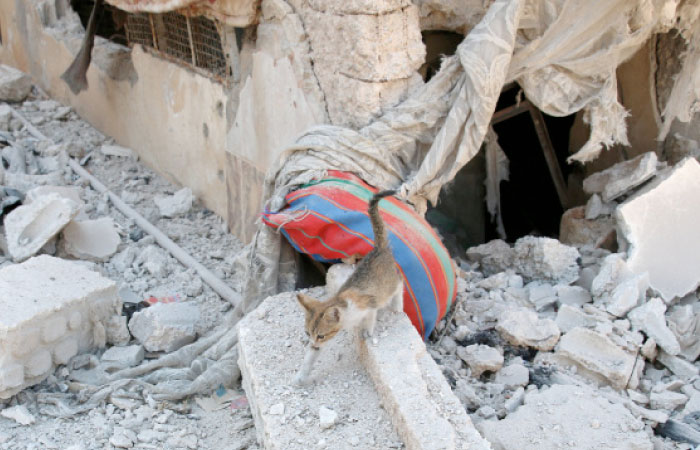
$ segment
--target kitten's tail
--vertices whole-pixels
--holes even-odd
[[[378,211],[378,204],[381,199],[395,194],[397,192],[393,190],[387,190],[376,193],[369,202],[369,211],[368,211],[375,239],[375,248],[384,247],[388,245],[388,241],[386,237],[385,226]]]

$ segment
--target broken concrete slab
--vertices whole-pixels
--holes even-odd
[[[96,220],[72,221],[62,230],[63,243],[65,251],[72,256],[81,259],[104,261],[115,254],[121,241],[121,239],[116,229],[112,218],[104,217]]]
[[[547,319],[540,319],[535,312],[527,309],[506,310],[498,319],[497,330],[507,341],[516,346],[524,346],[531,347],[541,350],[548,351],[554,348],[558,341],[560,336],[560,331],[556,324],[551,320]]]
[[[9,253],[17,263],[23,261],[36,253],[77,215],[79,208],[75,203],[68,199],[61,197],[57,194],[50,194],[37,199],[30,204],[19,207],[6,216],[4,223]]]
[[[171,196],[161,197],[155,197],[154,201],[159,210],[162,217],[175,217],[187,213],[192,207],[194,200],[194,196],[191,189],[187,187],[181,189]]]
[[[666,306],[660,298],[653,298],[644,304],[632,310],[628,315],[628,317],[633,327],[644,331],[649,337],[653,338],[657,345],[670,355],[678,355],[680,352],[680,345],[672,331],[667,327],[665,316]]]
[[[615,216],[621,233],[630,245],[627,263],[630,269],[638,274],[649,272],[649,285],[659,293],[667,303],[675,297],[682,297],[698,287],[700,283],[700,273],[697,269],[700,265],[700,230],[697,225],[700,221],[700,209],[694,206],[700,204],[700,163],[694,159],[688,158],[658,176],[653,182],[618,207]]]
[[[192,302],[175,302],[173,303],[158,303],[133,314],[128,326],[131,333],[148,351],[160,351],[171,352],[195,340],[196,336],[195,325],[201,316],[198,306]]]
[[[251,407],[259,444],[268,449],[291,450],[305,450],[317,447],[320,439],[324,439],[328,448],[342,448],[354,437],[360,438],[356,448],[389,448],[401,442],[390,422],[389,414],[380,407],[380,399],[359,357],[355,333],[340,332],[327,346],[319,357],[311,374],[312,384],[304,388],[293,387],[292,382],[304,358],[304,316],[293,293],[283,293],[264,300],[259,307],[245,316],[239,323],[239,365],[242,375],[242,384]],[[339,414],[338,424],[325,430],[320,428],[318,413],[321,405]],[[323,289],[317,288],[309,291],[309,295],[323,297]],[[405,351],[407,344],[403,341],[400,346]],[[378,335],[381,342],[385,337]]]
[[[616,164],[609,168],[591,175],[583,180],[583,188],[586,193],[592,194],[596,193],[601,195],[603,202],[609,202],[621,196],[653,177],[657,170],[657,164],[658,160],[655,152],[647,152],[627,161]]]
[[[577,249],[563,244],[557,240],[545,237],[525,236],[516,241],[513,249],[515,253],[515,271],[524,277],[525,282],[534,280],[547,281],[557,284],[570,284],[578,279],[580,269],[577,261],[581,257]]]
[[[634,418],[624,406],[612,403],[587,386],[554,385],[547,389],[527,393],[523,405],[503,420],[481,422],[476,425],[493,446],[494,450],[533,450],[561,448],[570,448],[591,449],[608,447],[614,442],[614,448],[632,450],[652,450],[653,445],[644,429],[644,423]]]
[[[562,336],[556,350],[556,354],[566,357],[584,368],[600,375],[609,381],[614,388],[619,389],[625,389],[635,367],[635,355],[629,353],[618,346],[606,336],[596,331],[580,327],[576,327]]]
[[[502,367],[504,360],[503,354],[495,348],[479,344],[475,344],[465,347],[459,347],[456,352],[458,357],[464,361],[469,366],[473,377],[478,378],[483,372],[496,372]]]
[[[0,101],[11,102],[21,102],[27,97],[31,90],[32,86],[32,80],[28,75],[12,67],[0,63]]]
[[[0,271],[0,311],[0,334],[4,337],[0,341],[0,398],[8,398],[25,387],[38,383],[51,373],[56,364],[66,364],[70,358],[83,351],[104,345],[98,338],[104,335],[104,322],[112,316],[121,314],[121,305],[114,282],[76,263],[48,256],[42,255],[22,263],[4,267]]]
[[[390,412],[391,419],[407,449],[446,449],[480,450],[489,448],[487,442],[479,435],[458,399],[453,393],[437,365],[428,352],[422,340],[404,313],[386,313],[378,319],[378,341],[376,345],[360,340],[360,353],[363,363],[367,369],[381,398],[384,408]]]

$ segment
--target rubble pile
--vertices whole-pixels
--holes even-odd
[[[498,449],[547,448],[593,448],[614,442],[616,448],[693,448],[700,444],[700,383],[698,357],[700,353],[700,304],[697,289],[700,282],[700,232],[697,227],[700,195],[700,163],[689,157],[668,168],[651,152],[586,178],[583,188],[592,196],[575,223],[568,212],[562,220],[562,228],[569,227],[569,234],[591,238],[572,247],[550,238],[527,236],[510,245],[500,239],[469,249],[463,261],[454,314],[440,324],[438,336],[429,349],[482,434]],[[595,221],[616,233],[616,252],[610,252],[608,238],[592,232]],[[580,225],[586,230],[570,230]]]
[[[116,372],[151,362],[214,330],[230,306],[204,282],[196,272],[183,266],[148,235],[68,167],[68,157],[77,160],[142,215],[236,290],[242,281],[235,277],[242,247],[218,217],[198,203],[190,189],[180,190],[138,163],[134,152],[111,142],[82,120],[70,109],[33,91],[30,79],[2,66],[0,72],[0,245],[0,361],[0,449],[203,448],[257,448],[252,417],[245,395],[233,386],[214,386],[206,392],[216,391],[211,397],[192,397],[183,401],[162,401],[136,382],[108,380]],[[185,373],[175,373],[177,369],[162,369],[147,382],[178,383],[181,376],[193,379],[213,362],[202,357]],[[13,107],[51,140],[38,140],[12,112]],[[25,297],[37,299],[29,308]]]

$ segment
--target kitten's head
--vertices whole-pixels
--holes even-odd
[[[337,304],[332,306],[327,302],[322,302],[304,294],[298,293],[297,299],[305,311],[305,330],[310,340],[311,346],[316,349],[320,348],[323,344],[331,339],[341,330],[342,326],[341,319],[343,310]]]

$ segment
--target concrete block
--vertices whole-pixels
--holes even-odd
[[[113,362],[125,367],[129,367],[137,365],[144,359],[144,348],[140,345],[131,345],[133,346],[119,347],[115,346],[108,349],[101,357],[101,361],[106,362]]]
[[[621,233],[630,245],[627,263],[630,269],[638,274],[649,272],[649,285],[659,293],[667,303],[675,297],[681,297],[696,289],[700,284],[700,239],[700,208],[690,206],[700,205],[700,163],[694,159],[687,158],[659,176],[651,183],[618,207],[615,216]]]
[[[492,372],[497,372],[502,366],[504,362],[504,357],[497,349],[486,345],[476,344],[465,347],[458,347],[456,354],[461,359],[470,367],[472,376],[477,378],[483,373],[487,371]]]
[[[607,337],[595,331],[580,327],[577,327],[563,335],[557,347],[556,353],[570,359],[584,368],[600,375],[609,381],[611,385],[617,389],[625,388],[635,367],[635,355],[627,352],[618,346]]]
[[[558,285],[555,288],[559,305],[581,306],[592,301],[591,293],[586,289],[580,286]]]
[[[522,364],[515,363],[504,367],[496,373],[495,383],[502,384],[508,389],[514,389],[514,388],[527,386],[529,382],[529,370]]]
[[[9,102],[20,102],[24,100],[31,90],[32,84],[31,78],[26,74],[12,67],[5,65],[0,65],[0,101]]]
[[[187,213],[191,208],[194,201],[194,196],[191,189],[187,187],[181,189],[171,196],[158,196],[154,198],[154,201],[159,210],[162,217],[175,217]]]
[[[16,262],[21,262],[35,254],[76,216],[79,209],[77,204],[56,194],[50,194],[39,198],[29,204],[18,207],[5,217],[5,232],[10,254]]]
[[[128,325],[132,335],[149,351],[162,351],[171,352],[195,340],[196,336],[195,325],[201,316],[198,306],[191,302],[175,303],[158,303],[134,314]]]
[[[0,341],[0,398],[8,398],[24,388],[40,382],[53,370],[54,364],[64,364],[77,353],[94,348],[93,329],[121,311],[121,302],[118,297],[115,283],[78,264],[42,254],[23,263],[4,267],[0,271],[0,312],[0,333],[3,337]]]
[[[388,412],[380,407],[380,399],[359,357],[356,333],[341,332],[323,349],[311,373],[311,384],[303,388],[297,388],[292,383],[304,357],[304,315],[293,293],[283,293],[264,300],[258,307],[239,322],[239,365],[242,375],[242,381],[251,409],[260,446],[266,449],[293,450],[317,449],[320,438],[326,441],[326,448],[345,448],[352,440],[360,438],[354,448],[388,448],[401,445],[401,440],[392,427]],[[319,410],[322,406],[337,413],[338,419],[333,427],[323,430],[320,425]],[[309,291],[309,295],[323,297],[323,289],[317,288]],[[403,376],[404,383],[413,383],[411,376]],[[384,339],[377,328],[377,335],[381,345]]]
[[[537,280],[544,281],[549,281],[555,284],[570,284],[578,279],[580,269],[577,261],[581,257],[577,249],[563,244],[558,240],[544,237],[526,236],[517,240],[514,245],[515,257],[515,270],[527,281]]]
[[[648,152],[629,160],[616,164],[611,167],[600,172],[595,173],[583,180],[583,187],[584,191],[590,194],[599,193],[604,202],[609,202],[619,197],[653,177],[657,169],[657,155],[653,152]]]
[[[587,386],[554,385],[547,389],[535,390],[526,394],[524,404],[501,421],[482,421],[477,426],[491,443],[495,450],[533,450],[563,448],[592,449],[613,447],[618,449],[635,450],[650,450],[654,448],[641,420],[635,419],[624,406],[612,403]]]
[[[407,449],[489,449],[488,443],[477,432],[462,405],[450,388],[436,363],[428,353],[424,344],[404,313],[388,313],[379,319],[379,336],[377,345],[360,341],[360,353],[364,364],[373,380],[385,409],[390,413],[391,419]]]
[[[649,337],[653,338],[657,345],[670,355],[678,355],[681,349],[676,337],[667,325],[665,316],[666,306],[660,298],[652,298],[643,305],[636,308],[629,313],[628,317],[633,327],[644,331]]]
[[[120,243],[121,239],[117,231],[111,218],[104,217],[96,220],[72,221],[66,226],[62,233],[64,249],[70,255],[80,259],[103,261],[115,254]]]
[[[506,310],[499,318],[496,329],[511,345],[532,347],[541,350],[548,351],[554,348],[560,336],[560,331],[556,324],[551,320],[547,319],[539,319],[536,313],[530,310],[524,309]]]
[[[487,276],[501,272],[505,270],[511,266],[515,256],[514,250],[503,240],[497,239],[481,245],[469,248],[466,253],[469,261],[479,263],[482,272]]]

